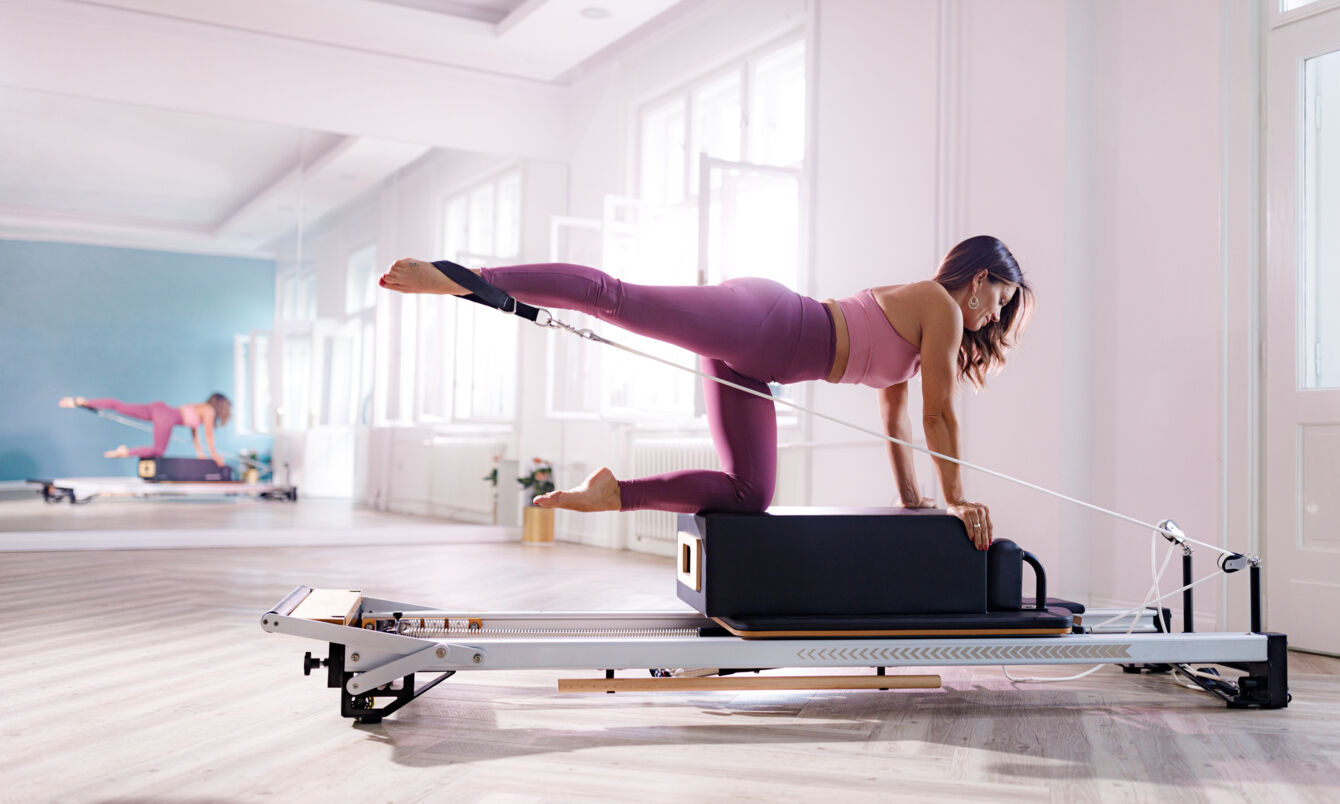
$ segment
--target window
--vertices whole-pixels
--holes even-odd
[[[269,381],[269,332],[254,331],[249,334],[235,334],[234,339],[234,392],[232,401],[236,430],[239,434],[268,434],[270,430],[269,410],[270,406]]]
[[[418,419],[429,422],[510,420],[516,418],[518,321],[483,307],[448,298],[421,297],[417,326],[420,354]],[[514,168],[451,194],[443,203],[443,252],[448,259],[471,268],[515,261],[521,252],[522,178],[520,168]]]
[[[805,48],[803,39],[793,37],[757,52],[724,69],[700,77],[644,106],[637,115],[639,126],[637,199],[608,198],[603,222],[602,267],[624,280],[661,284],[714,283],[737,276],[764,276],[798,290],[802,283],[802,196],[806,126]],[[599,412],[606,415],[662,414],[681,418],[695,414],[696,380],[691,374],[626,354],[605,352],[599,365],[602,392]],[[683,350],[620,331],[617,338],[628,345],[683,365],[697,366],[695,358]]]
[[[354,314],[373,307],[376,303],[379,273],[374,244],[369,244],[350,253],[346,261],[346,298],[345,313]]]

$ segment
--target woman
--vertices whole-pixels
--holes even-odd
[[[225,462],[215,449],[214,427],[226,425],[230,418],[231,407],[229,399],[221,393],[214,393],[203,403],[189,404],[174,408],[160,402],[145,404],[128,404],[111,398],[87,399],[80,397],[63,397],[57,404],[64,408],[84,407],[93,410],[108,409],[133,418],[151,422],[153,426],[153,446],[130,449],[125,444],[103,453],[106,458],[122,458],[126,457],[149,458],[162,456],[168,444],[173,427],[183,425],[190,428],[197,458],[206,458],[201,446],[199,428],[203,425],[209,456],[220,468]]]
[[[986,374],[1004,364],[1004,352],[1022,327],[1031,303],[1031,292],[1013,255],[996,237],[977,236],[959,243],[947,254],[933,280],[872,288],[844,300],[817,302],[767,279],[733,279],[716,286],[656,287],[627,284],[589,267],[562,264],[513,266],[478,270],[482,278],[520,301],[533,305],[577,310],[632,331],[682,346],[701,355],[703,372],[767,394],[767,384],[819,380],[876,386],[886,434],[905,440],[913,438],[907,410],[907,380],[922,371],[923,427],[930,450],[958,458],[958,428],[953,405],[955,382],[965,380],[982,388]],[[771,499],[776,479],[776,419],[772,402],[714,382],[704,381],[708,421],[724,471],[690,470],[619,482],[607,468],[601,468],[577,488],[536,497],[536,505],[582,511],[653,509],[689,513],[706,510],[753,512],[765,510]],[[977,549],[987,549],[993,536],[988,507],[965,497],[957,463],[934,459],[947,510],[962,521]],[[427,262],[405,258],[394,263],[380,281],[383,287],[400,292],[463,295],[467,292]],[[902,507],[932,507],[919,493],[910,449],[890,443],[890,459]]]

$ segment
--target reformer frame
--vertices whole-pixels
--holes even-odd
[[[238,481],[149,481],[136,477],[89,477],[85,478],[31,478],[27,482],[37,487],[36,492],[48,503],[84,504],[98,498],[118,497],[148,499],[213,496],[224,497],[244,497],[261,500],[297,501],[297,487],[266,483],[249,483]]]
[[[1208,673],[1189,676],[1232,708],[1272,709],[1288,706],[1286,636],[1272,633],[1168,633],[1168,610],[1152,610],[1108,625],[1102,633],[1090,633],[1079,623],[1071,634],[1051,636],[745,639],[728,634],[718,623],[695,612],[453,612],[369,597],[352,590],[333,592],[299,586],[262,616],[263,630],[329,643],[326,658],[304,657],[304,673],[325,668],[327,686],[339,690],[341,715],[360,723],[376,723],[458,672],[535,669],[604,671],[604,678],[560,679],[558,692],[682,690],[934,688],[940,686],[939,676],[889,676],[884,669],[945,666],[1117,664],[1129,672],[1169,670],[1178,665],[1211,664],[1242,670],[1241,678],[1216,680]],[[776,668],[870,668],[871,675],[779,677],[738,677],[745,671]],[[710,678],[667,677],[664,668],[706,668]],[[315,594],[327,597],[319,614],[302,607]],[[615,678],[615,671],[651,671],[638,678]],[[1116,612],[1091,610],[1085,616],[1107,619]],[[438,674],[424,685],[415,682],[419,674]]]

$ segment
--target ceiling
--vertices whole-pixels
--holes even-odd
[[[575,71],[636,40],[685,0],[110,0],[8,0],[0,6],[0,237],[84,242],[161,249],[261,255],[302,216],[307,224],[372,188],[434,147],[468,150],[508,147],[498,130],[552,128],[565,106],[564,88]],[[500,117],[492,126],[475,118]]]

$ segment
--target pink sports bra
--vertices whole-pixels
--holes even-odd
[[[189,428],[196,428],[200,426],[201,422],[200,416],[194,405],[186,405],[179,409],[181,413],[183,421],[183,425]]]
[[[884,388],[905,381],[916,374],[920,366],[920,350],[898,334],[875,299],[871,289],[866,289],[853,296],[836,301],[844,317],[849,336],[850,348],[846,368],[839,382],[865,385],[878,388]]]

